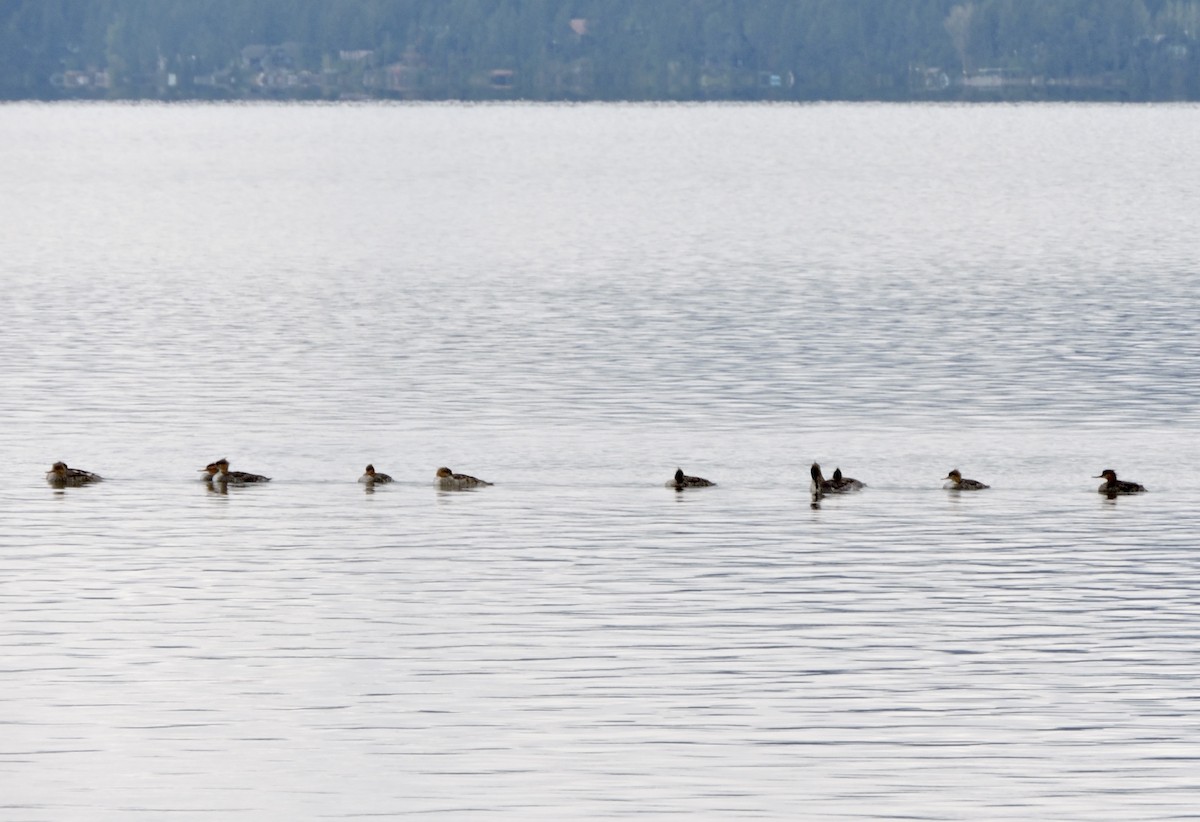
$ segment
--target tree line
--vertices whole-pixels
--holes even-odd
[[[83,95],[113,98],[388,97],[419,99],[645,100],[1200,99],[1200,0],[0,0],[0,99],[50,99]]]

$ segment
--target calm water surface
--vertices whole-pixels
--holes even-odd
[[[1200,193],[1198,106],[55,106],[0,106],[0,344],[0,438],[8,467],[0,483],[0,817],[4,820],[472,818],[1198,819],[1200,802],[1200,404],[1197,209]],[[809,506],[806,470],[814,459],[867,481],[862,494]],[[275,478],[265,486],[208,490],[196,470],[218,457]],[[97,487],[54,491],[41,476],[58,458],[109,478]],[[480,492],[441,494],[431,484],[439,464],[496,482]],[[1110,501],[1094,492],[1103,467],[1150,486],[1150,494]],[[677,466],[720,483],[680,495],[661,487]],[[951,467],[994,486],[974,495],[940,490]],[[369,461],[398,480],[371,493],[354,481]]]

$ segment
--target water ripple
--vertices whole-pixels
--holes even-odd
[[[541,819],[616,817],[806,818],[1173,819],[1193,817],[1199,736],[1193,683],[1200,632],[1196,427],[1195,234],[1177,212],[1198,190],[1193,107],[5,106],[2,117],[6,361],[0,410],[10,468],[0,480],[2,815],[11,819],[471,817]],[[863,493],[809,504],[807,467],[814,459],[865,479]],[[218,456],[275,478],[268,486],[209,490],[195,472]],[[107,476],[97,487],[51,490],[40,478],[56,458]],[[1152,488],[1144,497],[1105,500],[1091,478],[1108,465]],[[437,493],[431,479],[440,464],[497,482],[475,493]],[[943,492],[939,479],[956,466],[994,486],[975,495]],[[679,494],[662,486],[678,465],[719,485]],[[353,481],[369,461],[398,480],[367,492]]]

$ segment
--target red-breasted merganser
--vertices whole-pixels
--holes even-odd
[[[696,487],[706,487],[715,486],[716,483],[700,477],[685,475],[682,469],[677,468],[673,478],[666,483],[666,487],[682,490],[683,488]]]
[[[102,476],[80,469],[69,468],[65,462],[60,461],[55,463],[46,474],[46,478],[49,483],[56,486],[80,486],[103,480]]]
[[[814,462],[811,467],[810,472],[812,479],[810,489],[813,495],[818,497],[828,493],[846,493],[860,490],[866,485],[857,479],[841,477],[840,469],[836,469],[833,481],[824,479],[819,463]]]
[[[234,484],[263,483],[270,481],[269,477],[242,471],[230,471],[228,459],[221,459],[203,469],[209,473],[212,481],[217,483]]]
[[[494,485],[494,484],[469,475],[455,473],[446,467],[440,467],[436,473],[436,484],[442,490],[464,490],[477,487]]]
[[[950,480],[943,487],[948,490],[980,490],[989,488],[990,486],[978,481],[971,479],[964,479],[958,469],[954,469],[943,479]]]
[[[376,471],[373,464],[368,464],[363,475],[359,478],[358,482],[370,484],[377,483],[390,483],[394,479],[389,475]]]
[[[866,485],[857,479],[843,477],[840,467],[835,469],[831,482],[837,492],[844,492],[860,490]]]
[[[1111,495],[1120,494],[1130,494],[1144,492],[1148,489],[1135,482],[1118,480],[1115,470],[1109,469],[1104,469],[1100,474],[1093,478],[1104,478],[1106,481],[1100,485],[1098,489],[1099,493]]]

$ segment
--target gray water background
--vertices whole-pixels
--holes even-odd
[[[0,440],[7,465],[0,483],[0,815],[8,820],[472,818],[1200,819],[1200,603],[1197,288],[1200,107],[1192,106],[897,106],[27,105],[0,106]],[[864,493],[809,507],[807,467],[814,459],[868,482]],[[208,491],[196,470],[219,457],[275,478],[266,486]],[[56,459],[109,478],[94,488],[52,490],[41,476]],[[1091,477],[1108,467],[1151,488],[1143,497],[1105,500]],[[441,464],[497,483],[476,493],[438,493],[431,482]],[[994,487],[977,495],[945,493],[940,479],[954,466]],[[661,487],[679,465],[718,487],[679,495]],[[371,493],[354,482],[369,461],[398,480]]]

